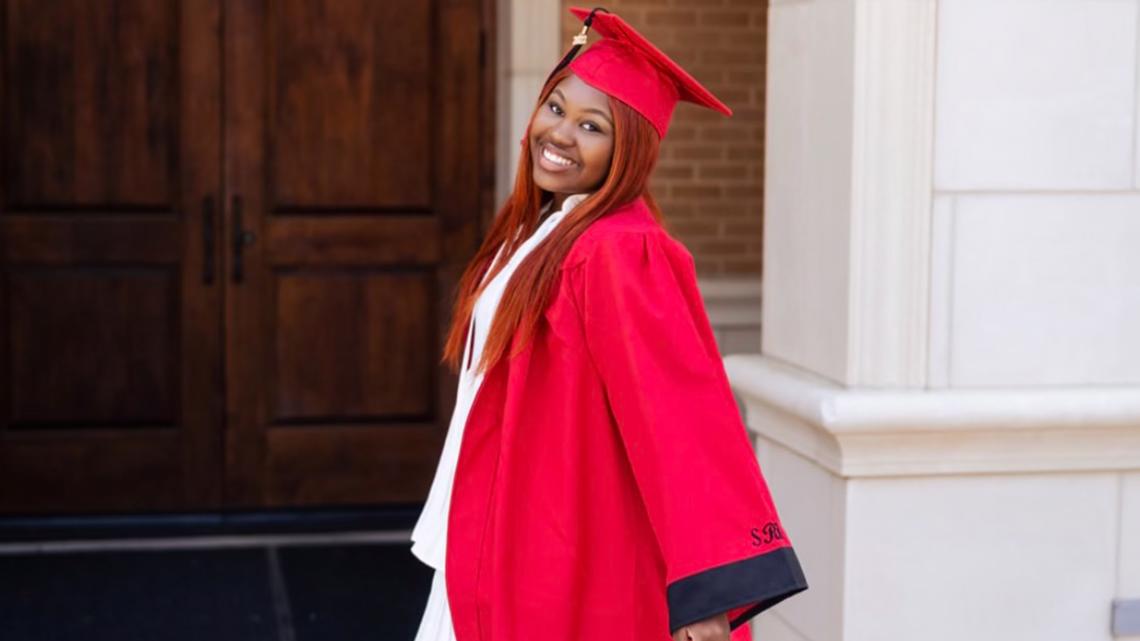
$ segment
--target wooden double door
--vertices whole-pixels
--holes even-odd
[[[2,0],[0,107],[0,514],[59,514],[374,504],[422,500],[434,472],[454,394],[454,380],[439,365],[440,346],[457,277],[478,243],[491,173],[484,0]]]

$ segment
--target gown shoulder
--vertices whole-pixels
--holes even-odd
[[[579,267],[601,246],[631,235],[651,237],[653,241],[660,243],[671,253],[682,255],[692,261],[692,255],[683,244],[672,236],[654,217],[644,200],[638,199],[614,209],[597,219],[577,238],[563,261],[561,268],[567,270]]]

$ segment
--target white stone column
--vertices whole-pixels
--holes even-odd
[[[498,73],[496,177],[496,206],[504,202],[512,189],[520,149],[519,143],[525,132],[526,125],[543,84],[567,45],[561,41],[560,32],[561,5],[559,0],[497,0],[498,32]]]
[[[758,455],[807,575],[810,589],[758,618],[756,637],[768,641],[1112,640],[1130,638],[1130,617],[1140,618],[1140,89],[1140,0],[772,0],[769,28],[764,295],[761,354],[729,356],[725,361],[757,441]]]

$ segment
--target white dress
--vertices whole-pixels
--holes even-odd
[[[561,210],[549,215],[518,248],[507,264],[483,290],[476,301],[472,312],[473,341],[467,341],[462,360],[455,406],[436,473],[423,509],[411,535],[413,554],[435,570],[428,600],[415,641],[455,641],[446,591],[444,572],[446,556],[447,524],[452,485],[464,429],[469,410],[483,378],[483,373],[474,374],[474,366],[469,371],[465,364],[478,362],[497,308],[510,277],[521,262],[587,194],[575,194],[566,198]]]

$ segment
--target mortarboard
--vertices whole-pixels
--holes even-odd
[[[551,75],[568,64],[573,72],[586,83],[626,104],[651,122],[660,136],[664,138],[677,102],[683,100],[700,105],[730,116],[732,111],[682,68],[621,18],[603,9],[589,10],[575,7],[569,10],[578,18],[584,21],[582,31],[576,36],[572,47],[555,68]],[[603,38],[579,56],[574,57],[586,40],[586,34],[592,26]]]

